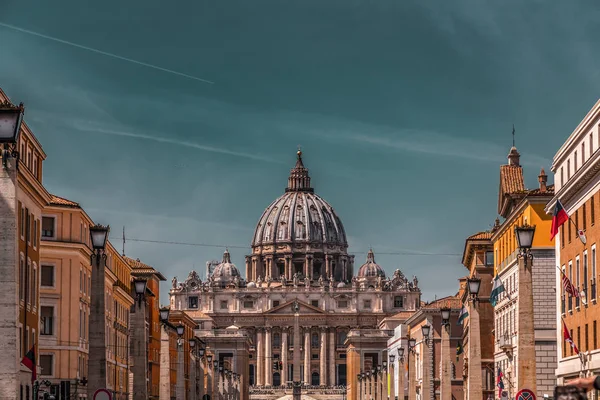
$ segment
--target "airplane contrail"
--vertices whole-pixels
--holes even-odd
[[[82,45],[43,34],[8,24],[0,22],[0,26],[17,31],[57,42],[96,53],[132,63],[175,75],[194,80],[209,84],[213,84],[215,82],[165,68],[155,65],[139,61],[114,54]]]

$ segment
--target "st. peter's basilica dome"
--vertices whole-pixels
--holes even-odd
[[[358,272],[358,278],[371,278],[381,276],[379,277],[385,278],[386,276],[383,268],[376,263],[375,260],[374,254],[371,248],[368,253],[366,263],[361,266]]]
[[[341,221],[329,203],[316,194],[310,184],[310,177],[302,162],[302,152],[298,151],[296,165],[291,171],[285,193],[274,201],[264,212],[259,221],[253,237],[252,246],[267,245],[277,243],[288,243],[293,242],[298,243],[307,242],[323,244],[330,244],[347,248],[347,242],[344,228]]]

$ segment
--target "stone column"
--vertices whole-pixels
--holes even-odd
[[[319,382],[321,386],[327,386],[327,370],[326,366],[327,356],[326,352],[327,332],[325,327],[321,327],[320,344],[320,382]]]
[[[11,399],[19,399],[20,383],[20,363],[21,359],[20,344],[22,339],[19,338],[17,325],[19,310],[18,288],[19,284],[18,226],[17,193],[17,160],[10,157],[7,161],[8,169],[0,165],[0,238],[0,268],[2,272],[2,278],[0,284],[2,318],[0,318],[0,336],[2,340],[2,361],[0,365],[0,398]],[[94,371],[95,380],[89,375],[89,385],[99,385],[102,378],[98,375],[99,371]],[[24,349],[24,354],[30,349]],[[21,157],[25,157],[24,153]]]
[[[160,379],[159,400],[171,400],[170,387],[171,382],[170,377],[170,367],[169,336],[168,327],[163,325],[161,328],[161,337],[160,360]]]
[[[148,387],[147,380],[148,374],[147,370],[148,366],[147,347],[146,312],[146,303],[145,299],[140,299],[134,306],[134,311],[131,315],[131,331],[133,334],[131,340],[131,353],[133,360],[133,365],[131,368],[134,378],[133,387],[133,400],[148,400]],[[92,367],[94,364],[90,364]]]
[[[466,400],[478,400],[483,398],[482,381],[481,354],[480,318],[478,309],[472,300],[469,303],[469,313],[468,352],[469,356],[468,361],[468,370],[467,383]]]
[[[331,256],[327,254],[325,257],[326,264],[325,273],[325,277],[328,278],[330,277],[331,271]]]
[[[294,317],[294,327],[293,359],[293,382],[301,383],[300,369],[301,361],[301,355],[300,351],[301,345],[301,335],[299,323],[299,314],[296,313]]]
[[[273,363],[272,354],[271,327],[266,327],[265,330],[265,360],[264,365],[265,377],[264,381],[266,386],[272,386],[272,377]]]
[[[245,266],[246,280],[248,281],[252,281],[251,265],[251,261],[249,256],[245,257]]]
[[[256,281],[257,275],[257,260],[254,256],[252,259],[252,274],[251,281]]]
[[[105,313],[106,309],[105,280],[105,258],[103,253],[101,256],[92,255],[91,300],[89,322],[89,356],[88,363],[92,367],[88,369],[87,397],[91,400],[96,390],[107,386],[107,379],[106,371],[107,367],[106,346],[106,318]]]
[[[311,348],[310,337],[311,335],[310,328],[306,328],[304,335],[304,381],[306,385],[310,385],[311,383],[310,371],[311,355]]]
[[[427,343],[423,340],[421,344],[422,352],[422,373],[421,400],[432,400],[431,395],[431,372],[430,354],[429,343]],[[433,340],[431,337],[429,340]]]
[[[308,259],[308,267],[311,281],[312,280],[316,279],[315,278],[313,275],[314,269],[314,258],[311,254]]]
[[[189,378],[189,395],[188,400],[197,400],[197,390],[198,384],[197,379],[198,379],[197,375],[196,364],[196,357],[192,354],[190,355]]]
[[[287,255],[285,257],[285,276],[288,281],[292,280],[293,273],[292,270],[293,265],[292,264],[291,256]]]
[[[264,353],[263,332],[262,328],[257,328],[257,340],[256,353],[257,357],[256,386],[264,386]]]
[[[198,368],[197,373],[198,371],[198,383],[199,387],[198,392],[198,400],[202,400],[203,397],[205,393],[205,372],[204,361],[204,357],[200,357],[199,359]]]
[[[526,388],[537,394],[535,341],[534,334],[534,317],[533,298],[532,275],[532,265],[533,259],[529,256],[518,256],[518,283],[519,287],[517,300],[518,320],[517,350],[518,354],[517,365],[517,386],[518,390]],[[471,368],[469,368],[469,375],[471,372]]]
[[[441,334],[442,338],[441,345],[441,360],[442,364],[441,381],[441,396],[440,400],[452,400],[452,390],[451,392],[452,384],[451,380],[452,378],[452,366],[450,346],[450,334],[451,326],[449,321],[448,324],[441,327]]]
[[[282,330],[281,353],[282,369],[280,372],[281,374],[281,380],[282,386],[286,387],[289,379],[288,374],[288,328],[284,327]]]
[[[403,363],[400,359],[398,363],[398,367],[397,376],[398,374],[397,385],[398,399],[400,400],[404,400],[405,392],[404,387],[405,387],[404,383],[405,369],[404,361]],[[391,393],[395,393],[394,391]]]
[[[328,381],[330,386],[336,386],[336,352],[335,337],[336,333],[335,328],[330,328],[329,337],[329,372],[328,376],[329,380]]]
[[[416,358],[414,353],[409,350],[407,359],[408,367],[408,376],[409,380],[408,385],[408,400],[416,400]]]
[[[393,400],[395,400],[396,391],[395,388],[396,384],[395,369],[395,363],[390,363],[389,365],[390,377],[389,379],[390,383],[389,387],[390,391],[388,394],[388,399]]]
[[[177,370],[176,393],[176,399],[185,399],[185,389],[184,360],[184,356],[183,352],[184,346],[183,339],[178,338],[177,357],[178,355],[177,366]],[[134,381],[137,379],[134,375]]]

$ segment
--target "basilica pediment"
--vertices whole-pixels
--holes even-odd
[[[323,310],[319,308],[306,303],[297,299],[293,299],[270,310],[264,314],[287,315],[292,315],[297,313],[300,314],[324,314]]]

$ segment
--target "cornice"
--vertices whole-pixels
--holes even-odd
[[[522,199],[514,208],[510,214],[505,220],[498,228],[493,234],[491,238],[492,243],[495,243],[499,237],[503,235],[511,224],[518,218],[523,214],[528,205],[541,204],[547,204],[547,202],[553,198],[550,194],[546,196],[539,195],[535,196],[527,196]]]

